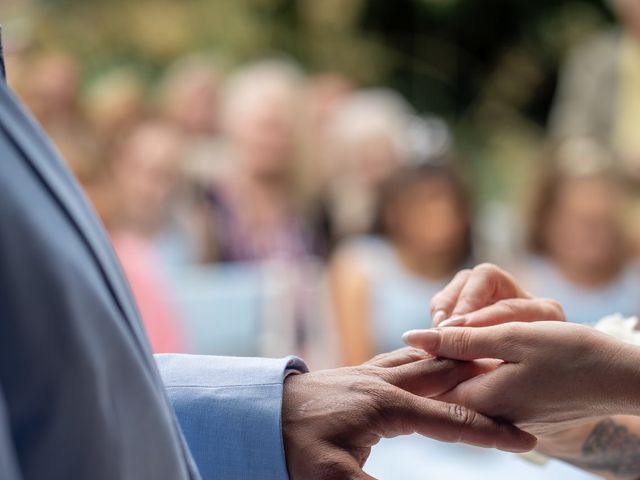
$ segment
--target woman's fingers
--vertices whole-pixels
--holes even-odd
[[[482,264],[475,268],[472,273],[461,292],[457,303],[452,312],[452,316],[463,315],[478,310],[503,299],[518,298],[531,298],[531,296],[522,290],[512,276],[503,270],[496,266],[491,264]]]
[[[522,360],[527,342],[526,333],[521,330],[519,324],[511,324],[480,328],[460,328],[456,327],[431,330],[415,330],[407,332],[403,335],[404,341],[413,347],[421,348],[435,356],[458,360],[497,359],[509,362],[518,362]]]
[[[458,272],[447,286],[433,297],[431,301],[431,306],[432,326],[437,327],[440,323],[451,315],[458,301],[460,294],[473,271],[468,269]]]
[[[463,270],[440,292],[433,297],[431,304],[432,319],[434,328],[440,325],[447,319],[470,313],[493,304],[501,300],[513,298],[532,298],[532,296],[519,287],[514,278],[509,274],[495,265],[489,264],[482,264],[471,270]]]
[[[379,354],[364,364],[377,367],[390,368],[397,367],[402,365],[409,364],[432,357],[422,349],[418,349],[410,347],[407,347],[390,352]]]
[[[557,321],[566,321],[563,310],[559,303],[550,299],[531,299],[515,298],[500,301],[494,304],[476,311],[469,313],[465,315],[455,316],[439,324],[442,327],[463,326],[474,327],[484,327],[497,325],[514,322]]]
[[[441,395],[451,390],[461,383],[480,375],[485,374],[498,368],[502,362],[495,360],[481,360],[470,362],[462,362],[440,358],[431,358],[389,369],[382,372],[383,378],[388,382],[402,389],[423,397],[433,397]]]

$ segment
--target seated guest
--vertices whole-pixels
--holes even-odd
[[[326,131],[326,144],[322,168],[325,172],[322,197],[318,220],[324,241],[330,250],[341,240],[351,235],[367,233],[373,227],[375,212],[381,186],[401,168],[408,164],[407,139],[411,109],[407,102],[394,91],[383,89],[367,89],[353,94],[342,102],[333,114]]]
[[[372,478],[362,470],[372,448],[382,438],[417,433],[452,442],[458,441],[515,451],[528,451],[536,445],[534,436],[460,406],[451,407],[431,398],[451,390],[457,384],[481,371],[476,363],[442,362],[412,349],[379,356],[364,366],[309,373],[301,360],[291,357],[280,359],[237,358],[171,354],[152,357],[133,301],[101,226],[75,182],[42,133],[3,84],[0,71],[0,312],[0,476],[1,480],[88,479],[184,480],[243,479],[303,480]],[[161,145],[164,134],[154,138]]]
[[[154,247],[154,238],[163,225],[177,181],[181,149],[181,137],[171,126],[158,122],[148,122],[137,127],[124,139],[111,160],[109,186],[114,192],[112,217],[107,220],[111,238],[135,297],[148,337],[155,353],[185,351],[185,338],[170,300],[171,296],[165,280],[160,260]]]
[[[122,67],[112,70],[101,76],[91,83],[83,97],[83,106],[88,120],[97,134],[107,142],[115,141],[135,127],[141,120],[145,114],[146,108],[146,98],[143,81],[140,74],[133,68]]]
[[[201,259],[205,261],[240,262],[279,260],[293,265],[314,253],[314,240],[302,213],[297,207],[295,184],[296,152],[296,109],[303,78],[296,68],[284,62],[269,60],[249,65],[238,71],[228,79],[223,102],[222,128],[227,140],[227,169],[205,187],[204,197],[203,220],[210,228],[203,234]]]
[[[221,141],[219,133],[222,75],[211,58],[202,54],[191,54],[179,59],[169,67],[160,83],[157,96],[159,111],[162,118],[173,124],[185,136],[184,161],[185,173],[197,181],[203,178],[209,179],[216,176],[224,167],[223,157],[220,153]]]
[[[407,329],[428,327],[430,323],[428,308],[430,298],[450,280],[454,272],[470,260],[471,249],[470,214],[466,191],[462,181],[452,169],[444,166],[423,165],[402,170],[383,187],[378,214],[378,225],[374,234],[354,238],[338,249],[333,261],[331,276],[331,287],[343,357],[345,364],[355,364],[372,355],[401,345],[400,336]]]
[[[523,273],[528,288],[536,295],[556,298],[562,305],[569,321],[592,324],[606,315],[618,312],[628,316],[640,314],[640,303],[637,292],[640,287],[640,269],[630,261],[631,249],[623,227],[622,216],[624,193],[620,178],[611,170],[612,158],[606,150],[590,140],[580,139],[561,143],[551,154],[552,165],[543,177],[534,210],[529,237],[529,247],[536,256],[529,261]]]

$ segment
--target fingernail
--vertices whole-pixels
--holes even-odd
[[[438,325],[440,326],[438,327],[447,327],[460,326],[464,324],[466,320],[464,316],[456,316],[444,321]]]
[[[403,341],[409,345],[417,348],[421,348],[430,353],[437,349],[440,341],[440,333],[436,330],[411,330],[404,333],[402,337]]]
[[[434,314],[432,318],[432,323],[434,326],[438,326],[447,316],[446,312],[443,310],[439,310],[434,313]]]

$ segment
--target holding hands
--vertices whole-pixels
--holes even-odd
[[[379,356],[361,366],[289,376],[285,383],[282,419],[287,465],[291,479],[341,478],[372,479],[362,469],[371,449],[381,439],[415,432],[444,441],[455,441],[512,451],[527,451],[535,446],[537,435],[544,450],[584,468],[618,479],[637,478],[640,471],[640,423],[636,417],[601,418],[614,415],[637,415],[640,395],[639,350],[590,328],[565,322],[562,308],[552,300],[537,299],[521,288],[509,274],[492,265],[482,265],[473,270],[462,271],[432,302],[435,329],[406,332],[405,341],[414,347]],[[628,445],[622,450],[615,446]]]
[[[588,327],[565,323],[561,307],[551,300],[536,299],[519,287],[509,274],[492,265],[482,265],[471,271],[461,272],[432,302],[435,319],[441,328],[407,332],[404,339],[412,346],[421,348],[435,356],[459,360],[496,359],[493,370],[462,383],[440,398],[492,416],[510,421],[539,436],[552,435],[586,419],[613,414],[637,414],[639,393],[634,381],[638,376],[639,350]],[[449,324],[463,327],[446,328]]]
[[[373,479],[361,470],[372,448],[380,439],[416,433],[447,442],[458,442],[519,452],[531,450],[536,444],[535,438],[511,425],[493,420],[469,409],[429,398],[441,395],[462,382],[486,371],[487,365],[477,362],[462,362],[434,358],[422,351],[408,348],[379,356],[363,365],[290,376],[286,379],[282,415],[284,442],[289,473],[292,479]]]

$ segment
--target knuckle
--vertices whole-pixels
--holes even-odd
[[[550,320],[565,321],[565,317],[564,310],[561,304],[557,301],[553,299],[544,299],[543,301],[545,302],[549,310],[550,316]]]
[[[442,292],[438,292],[438,293],[434,295],[431,299],[430,304],[430,309],[433,314],[434,310],[438,309],[443,302],[443,296]]]
[[[500,301],[500,305],[503,310],[505,315],[510,318],[517,317],[520,312],[522,305],[518,300],[514,299],[508,299],[501,302]]]
[[[358,384],[361,382],[367,384],[371,383],[375,379],[383,379],[385,375],[388,370],[386,368],[373,364],[364,364],[356,367],[353,367],[357,375],[358,380],[354,383]]]
[[[472,334],[471,329],[460,329],[457,335],[453,335],[451,343],[451,349],[455,355],[465,355],[469,351],[471,343],[471,336]]]
[[[475,424],[477,417],[477,413],[470,409],[461,405],[455,404],[451,404],[449,407],[449,414],[452,420],[463,429],[469,428]]]
[[[383,354],[379,354],[375,356],[365,363],[364,365],[375,365],[380,363],[384,361],[386,358],[388,354],[384,353]]]
[[[412,347],[408,347],[404,352],[405,357],[408,363],[413,363],[418,361],[428,359],[432,356],[423,350]]]
[[[453,301],[449,296],[446,291],[440,291],[432,297],[430,304],[430,309],[433,314],[438,310],[448,310],[451,308]]]
[[[460,271],[455,275],[451,283],[463,280],[469,276],[473,273],[472,269],[467,268]]]
[[[474,272],[486,275],[493,275],[498,273],[502,273],[501,269],[495,265],[490,263],[482,263],[478,265],[474,268]]]

